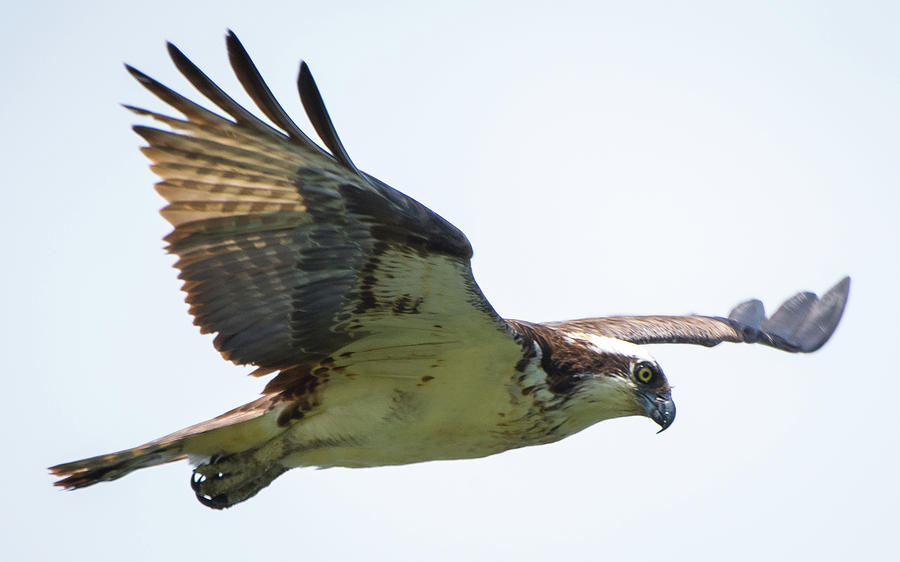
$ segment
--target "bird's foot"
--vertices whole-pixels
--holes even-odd
[[[191,477],[191,486],[202,505],[216,509],[223,509],[250,498],[260,491],[286,470],[282,465],[263,465],[255,461],[250,451],[224,457],[213,457],[209,463],[201,465],[195,468]]]

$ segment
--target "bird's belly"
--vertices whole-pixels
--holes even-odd
[[[282,461],[286,466],[359,467],[406,464],[432,460],[474,458],[491,455],[513,448],[549,442],[561,438],[548,430],[554,425],[553,415],[536,406],[533,393],[524,397],[514,377],[486,380],[484,385],[456,385],[451,381],[432,380],[410,384],[387,381],[374,385],[369,381],[362,385],[347,384],[329,389],[318,409],[290,428],[284,437],[292,443],[286,448],[290,452]]]

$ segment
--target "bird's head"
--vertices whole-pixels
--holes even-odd
[[[660,432],[669,427],[675,418],[675,407],[671,394],[671,389],[662,370],[654,358],[641,346],[611,338],[579,333],[567,333],[564,338],[567,345],[553,354],[551,367],[557,374],[556,379],[558,385],[569,385],[565,390],[570,397],[567,406],[575,424],[587,426],[606,419],[637,415],[648,417],[661,427]]]

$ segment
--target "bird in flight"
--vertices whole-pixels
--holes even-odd
[[[664,430],[674,421],[675,408],[667,378],[643,344],[680,343],[713,346],[723,342],[758,343],[791,352],[814,352],[827,341],[840,321],[850,288],[846,277],[820,297],[807,291],[794,295],[768,318],[760,300],[742,302],[727,316],[620,316],[537,323],[500,318],[480,290],[471,271],[472,246],[462,232],[428,208],[355,167],[339,139],[307,65],[301,62],[298,87],[304,110],[327,151],[311,140],[290,118],[272,94],[237,37],[229,31],[226,41],[231,66],[243,87],[274,128],[237,103],[171,43],[167,50],[181,74],[228,117],[208,110],[128,65],[127,70],[147,89],[182,115],[181,119],[127,105],[128,109],[165,127],[134,126],[149,145],[142,149],[161,180],[155,188],[169,204],[160,212],[175,228],[167,237],[194,320],[203,333],[215,333],[214,346],[232,363],[255,366],[254,376],[272,375],[260,398],[214,418],[134,448],[52,467],[58,486],[73,489],[119,478],[135,470],[186,458],[195,464],[190,484],[201,504],[224,509],[251,497],[293,467],[369,467],[488,456],[513,448],[555,442],[605,419],[636,415],[650,418]]]

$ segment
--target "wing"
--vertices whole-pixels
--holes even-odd
[[[849,294],[850,278],[845,277],[820,298],[812,292],[800,292],[784,302],[774,314],[766,318],[763,304],[758,300],[749,300],[735,307],[727,318],[695,315],[679,316],[619,316],[576,320],[547,324],[560,330],[570,332],[583,332],[620,339],[638,344],[665,343],[682,343],[713,346],[723,342],[759,343],[790,352],[811,352],[820,348],[830,337],[839,323]]]
[[[153,162],[151,169],[163,179],[155,186],[169,204],[160,212],[175,228],[167,238],[169,252],[175,253],[192,315],[203,333],[216,333],[215,346],[229,361],[259,366],[258,374],[319,363],[350,344],[367,338],[376,341],[389,332],[392,347],[466,341],[494,334],[511,347],[516,346],[511,330],[489,305],[474,280],[470,269],[471,246],[462,232],[423,205],[356,169],[338,138],[307,66],[302,64],[298,85],[308,117],[332,154],[322,149],[301,131],[275,99],[235,35],[229,31],[227,44],[231,65],[248,94],[277,128],[264,122],[236,103],[171,43],[168,52],[183,75],[230,118],[209,111],[131,67],[127,68],[143,86],[185,116],[183,120],[132,107],[128,108],[167,125],[170,131],[137,125],[134,130],[150,144],[142,150]]]

